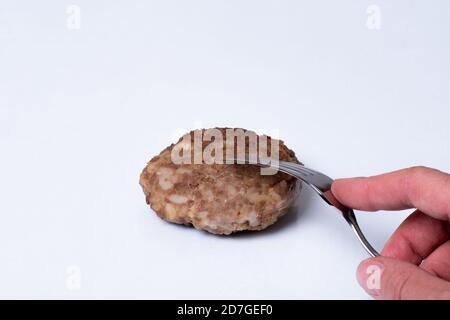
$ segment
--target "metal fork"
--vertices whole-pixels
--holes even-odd
[[[251,162],[251,164],[255,164],[260,166],[273,168],[297,178],[301,180],[311,187],[326,203],[337,208],[350,226],[362,245],[369,254],[373,257],[379,256],[379,254],[366,239],[359,226],[353,210],[341,204],[334,196],[331,191],[331,186],[333,182],[333,179],[321,173],[299,164],[283,161],[274,162],[258,160],[256,163]]]

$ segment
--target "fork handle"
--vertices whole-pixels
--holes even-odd
[[[355,215],[353,209],[347,209],[347,211],[343,211],[342,213],[344,218],[348,223],[356,235],[358,239],[367,252],[373,257],[381,256],[380,255],[371,245],[365,237],[360,228]]]
[[[329,190],[321,194],[321,197],[329,204],[337,208],[342,214],[344,218],[350,226],[356,235],[358,239],[367,252],[374,258],[381,255],[373,248],[364,235],[360,228],[353,210],[354,209],[348,208],[340,203],[335,197],[330,190]]]

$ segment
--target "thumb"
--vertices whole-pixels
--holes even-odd
[[[420,268],[415,265],[402,261],[384,257],[377,257],[363,261],[359,266],[357,272],[357,278],[359,283],[365,290],[370,295],[376,299],[401,299],[412,300],[435,299],[450,299],[450,282],[438,278]]]

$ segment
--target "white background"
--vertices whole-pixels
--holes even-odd
[[[450,1],[217,1],[59,1],[26,1],[0,0],[0,298],[193,298],[368,298],[356,283],[354,272],[359,262],[367,256],[341,217],[307,189],[302,195],[297,209],[266,231],[224,238],[163,222],[147,207],[137,179],[146,162],[175,139],[175,135],[195,127],[236,126],[251,129],[279,130],[280,135],[305,163],[334,177],[369,175],[419,164],[450,171],[449,128],[450,110]],[[358,214],[362,227],[375,247],[380,248],[407,213]],[[381,30],[367,28],[367,6],[374,4],[381,10]],[[73,29],[66,9],[72,3],[81,9],[81,29]]]

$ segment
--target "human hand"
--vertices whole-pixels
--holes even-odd
[[[356,178],[336,180],[332,187],[332,192],[341,203],[352,208],[365,211],[417,209],[398,227],[385,246],[380,257],[373,258],[363,261],[359,266],[357,272],[358,281],[368,294],[377,299],[450,299],[450,175],[436,170],[424,167],[416,167],[368,178]],[[381,276],[379,286],[373,289],[368,280],[374,267],[380,270]]]

